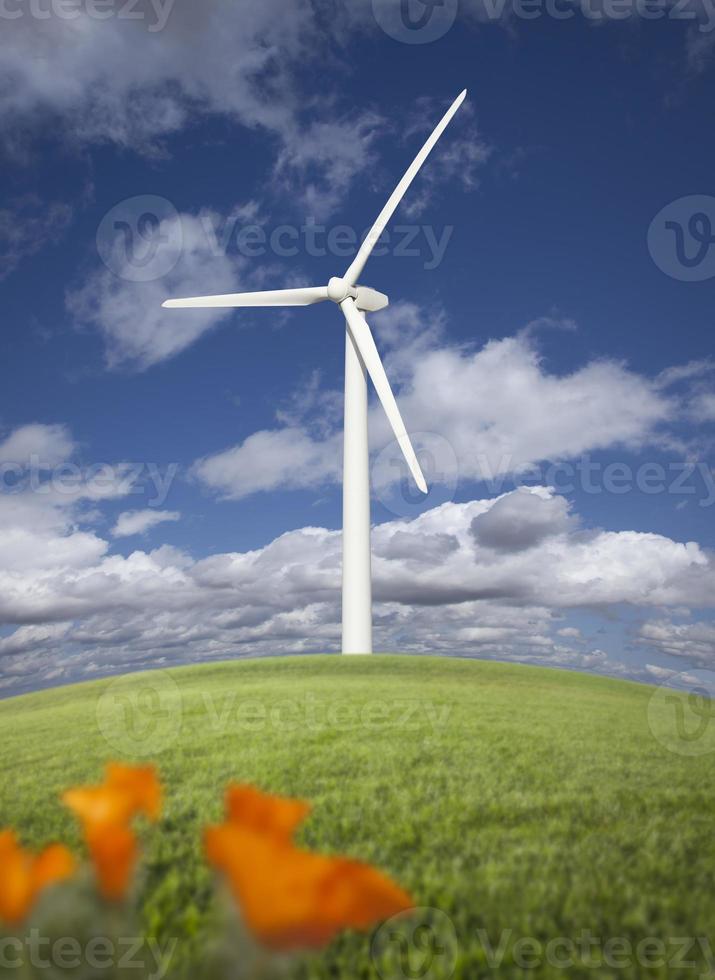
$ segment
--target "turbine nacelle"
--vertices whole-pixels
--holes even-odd
[[[384,294],[369,287],[351,285],[346,279],[338,277],[331,277],[327,287],[329,299],[339,305],[349,298],[354,299],[359,310],[367,312],[376,312],[387,307],[390,299]]]

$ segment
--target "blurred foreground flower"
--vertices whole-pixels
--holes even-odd
[[[133,767],[111,762],[106,768],[105,782],[99,786],[74,788],[64,793],[62,799],[82,822],[86,841],[93,863],[102,895],[109,900],[120,900],[126,896],[138,855],[138,844],[134,832],[129,825],[136,815],[143,814],[152,820],[158,819],[161,809],[161,787],[154,766]]]
[[[205,842],[208,861],[227,875],[234,898],[241,907],[247,925],[262,944],[272,949],[284,951],[324,946],[342,929],[363,929],[415,906],[408,894],[382,873],[366,864],[342,857],[328,857],[297,848],[292,841],[292,835],[311,809],[305,802],[266,795],[249,786],[231,786],[226,793],[226,822],[218,826],[207,828]]]
[[[0,833],[0,916],[6,923],[14,925],[25,919],[42,890],[71,876],[75,869],[74,859],[68,848],[58,844],[48,846],[38,856],[21,849],[14,832],[7,830]]]

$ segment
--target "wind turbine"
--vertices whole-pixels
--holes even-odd
[[[367,374],[371,379],[416,484],[423,493],[428,493],[425,479],[396,402],[371,332],[363,313],[378,311],[388,306],[388,296],[357,283],[371,253],[409,187],[466,97],[465,89],[453,103],[420,151],[382,210],[343,277],[333,277],[326,286],[175,299],[162,303],[165,308],[190,308],[277,307],[305,306],[329,300],[340,306],[346,321],[343,485],[342,654],[367,654],[372,652],[372,611]]]

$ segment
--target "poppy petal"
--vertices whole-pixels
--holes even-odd
[[[118,763],[109,763],[106,768],[106,784],[113,789],[124,794],[132,801],[135,812],[142,812],[153,821],[157,820],[161,813],[162,791],[155,766],[133,767]]]
[[[89,831],[87,841],[94,866],[101,894],[110,901],[119,901],[126,897],[138,856],[138,847],[136,837],[132,830],[120,825],[106,825]]]
[[[319,855],[294,847],[290,842],[275,835],[263,834],[229,823],[207,829],[205,840],[208,861],[227,875],[234,898],[241,908],[247,925],[264,946],[284,951],[323,946],[340,931],[347,928],[364,929],[375,923],[411,908],[415,905],[409,895],[376,869],[356,861]]]
[[[229,786],[226,795],[226,811],[229,821],[262,833],[276,834],[285,839],[290,838],[300,824],[310,813],[312,805],[301,800],[279,797],[266,794],[252,786],[234,784]]]
[[[74,872],[75,862],[69,850],[61,845],[51,845],[36,856],[22,849],[13,831],[4,831],[0,836],[0,918],[12,925],[18,924],[26,918],[41,891],[51,885],[67,878]]]

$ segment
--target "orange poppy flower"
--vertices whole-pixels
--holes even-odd
[[[95,870],[100,892],[104,898],[110,901],[121,901],[126,895],[131,882],[138,857],[138,845],[135,833],[129,828],[120,824],[116,825],[109,824],[88,829],[86,836],[87,844]]]
[[[344,928],[364,929],[377,922],[414,907],[414,903],[408,894],[382,873],[368,865],[345,858],[319,855],[295,847],[288,837],[307,811],[306,804],[264,795],[247,787],[233,788],[227,794],[228,821],[224,824],[206,829],[206,855],[210,863],[226,874],[235,900],[241,907],[247,926],[265,946],[282,951],[323,946]]]
[[[109,900],[120,900],[126,895],[138,855],[137,839],[129,824],[134,815],[142,813],[154,821],[159,817],[161,806],[161,789],[154,766],[132,767],[117,763],[107,765],[105,782],[99,786],[74,788],[63,793],[63,800],[82,822],[88,847],[95,869],[101,893]]]
[[[311,810],[311,804],[300,800],[278,797],[264,793],[252,786],[232,784],[228,788],[226,794],[226,812],[229,821],[261,833],[270,833],[286,840],[290,839],[300,823],[307,817]]]
[[[33,855],[21,848],[14,833],[10,831],[3,831],[0,836],[0,916],[6,923],[14,925],[25,919],[42,890],[71,876],[75,868],[74,858],[65,846],[57,844],[48,846],[38,855]]]
[[[161,807],[161,789],[154,766],[130,767],[111,762],[106,769],[105,783],[94,787],[80,787],[68,790],[63,795],[63,800],[83,822],[86,828],[109,824],[125,824],[138,813],[143,813],[154,821],[158,818]]]
[[[151,821],[156,821],[160,817],[162,798],[161,785],[159,781],[155,767],[151,765],[141,767],[137,766],[133,767],[118,763],[109,763],[106,768],[106,784],[114,789],[123,793],[132,800],[135,812],[144,813]]]

